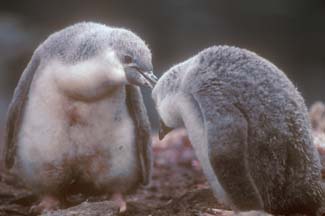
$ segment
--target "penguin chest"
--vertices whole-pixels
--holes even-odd
[[[134,178],[137,169],[138,161],[135,144],[135,128],[126,106],[124,96],[112,97],[94,102],[81,102],[68,100],[60,94],[53,91],[36,91],[30,98],[26,105],[24,117],[19,134],[18,143],[18,157],[23,170],[24,176],[28,178],[34,178],[45,173],[47,179],[52,174],[58,176],[61,171],[65,175],[73,176],[77,175],[88,181],[107,182],[117,178]]]
[[[98,175],[103,172],[112,177],[117,176],[127,176],[136,169],[137,159],[135,144],[135,129],[131,118],[128,112],[127,107],[123,104],[116,105],[113,101],[104,101],[94,105],[75,103],[66,107],[66,123],[68,126],[69,139],[66,141],[70,143],[75,154],[68,157],[73,161],[77,161],[81,158],[85,166],[81,172],[88,168],[90,172],[98,172]]]

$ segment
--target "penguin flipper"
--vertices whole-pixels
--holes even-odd
[[[151,135],[151,128],[149,120],[147,114],[140,89],[138,87],[131,85],[126,85],[126,101],[129,113],[130,113],[131,117],[134,122],[136,133],[136,140],[137,152],[139,157],[142,175],[142,184],[145,185],[149,184],[151,174],[152,164],[152,155],[151,142],[152,144]]]
[[[263,210],[263,202],[260,195],[250,174],[247,158],[247,150],[248,146],[247,142],[248,134],[248,122],[244,113],[234,105],[221,98],[211,96],[200,92],[192,95],[202,113],[206,135],[206,139],[208,147],[208,155],[213,169],[228,198],[235,208],[242,211],[249,210]]]
[[[31,84],[35,74],[38,68],[40,63],[40,59],[37,54],[34,54],[32,58],[22,74],[14,93],[13,97],[8,109],[6,124],[5,134],[4,151],[3,150],[4,155],[4,159],[5,167],[8,169],[12,168],[15,162],[15,158],[17,146],[17,139],[20,126],[23,117],[26,101],[28,100],[28,96]]]

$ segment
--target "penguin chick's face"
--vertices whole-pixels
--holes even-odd
[[[180,65],[178,65],[171,68],[171,69],[164,73],[155,86],[152,92],[152,97],[155,103],[158,112],[160,117],[159,138],[160,140],[164,138],[164,136],[168,133],[174,128],[179,127],[183,125],[181,117],[177,110],[177,104],[179,101],[178,94],[178,90],[180,86],[181,74]]]
[[[174,112],[173,108],[175,108],[175,97],[172,96],[174,92],[171,92],[170,83],[168,77],[168,73],[165,73],[159,80],[155,86],[152,92],[152,97],[156,105],[156,108],[158,112],[160,121],[159,124],[159,140],[162,140],[165,136],[166,135],[176,127],[177,123],[177,119],[173,113]]]
[[[140,86],[146,86],[152,88],[156,84],[157,80],[156,76],[154,75],[150,66],[143,65],[141,62],[141,58],[140,60],[133,56],[129,54],[119,54],[119,59],[124,69],[126,79],[129,84],[132,84]],[[146,57],[141,57],[144,58]]]
[[[91,101],[104,97],[118,87],[125,84],[129,84],[152,87],[156,79],[152,72],[151,52],[143,40],[135,34],[130,31],[120,28],[112,28],[104,25],[91,23],[84,23],[69,27],[50,36],[44,43],[38,51],[43,58],[47,58],[45,66],[45,69],[53,72],[55,82],[66,95],[75,99]]]
[[[146,86],[152,88],[156,84],[157,80],[156,76],[153,73],[153,68],[151,60],[151,53],[149,49],[143,41],[139,37],[132,33],[126,30],[122,29],[117,29],[112,34],[112,38],[113,42],[111,43],[114,51],[125,72],[126,81],[130,84],[141,86]]]

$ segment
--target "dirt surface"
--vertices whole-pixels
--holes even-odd
[[[184,130],[179,129],[169,134],[162,142],[158,142],[157,137],[153,137],[154,166],[152,180],[150,185],[146,187],[140,188],[133,194],[127,197],[128,210],[122,215],[129,216],[167,216],[171,215],[180,216],[189,216],[193,215],[202,216],[220,216],[233,215],[233,212],[229,210],[215,199],[207,184],[199,163],[196,159],[192,148]],[[16,178],[2,172],[0,176],[0,216],[7,215],[11,216],[16,215],[24,216],[30,215],[29,210],[32,205],[37,204],[38,200],[36,196],[22,185]],[[84,197],[81,195],[76,195],[69,198],[70,204],[69,208],[65,210],[60,210],[43,214],[48,216],[69,215],[116,215],[116,207],[113,202],[108,202],[106,197]],[[325,134],[323,130],[323,124],[316,121],[325,121],[325,112],[321,115],[317,112],[310,114],[313,120],[315,143],[318,148],[321,155],[322,163],[325,164]],[[99,212],[98,209],[104,209]],[[318,104],[318,110],[320,105]]]
[[[81,216],[79,215],[86,216],[98,216],[102,215],[109,216],[113,216],[118,215],[118,208],[113,202],[107,201],[103,201],[99,202],[83,202],[82,204],[72,207],[66,209],[62,209],[55,211],[47,212],[41,215],[48,216]]]

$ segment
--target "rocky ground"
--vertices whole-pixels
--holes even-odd
[[[194,153],[188,140],[185,131],[180,129],[175,131],[167,136],[161,143],[154,136],[154,170],[151,184],[147,187],[141,188],[132,195],[127,197],[128,209],[123,215],[128,216],[167,216],[171,215],[180,216],[220,216],[233,215],[232,211],[227,210],[227,208],[219,203],[213,196],[202,173],[200,165],[196,159]],[[29,207],[38,202],[37,197],[19,183],[16,178],[2,172],[0,176],[0,216],[5,215],[18,215],[22,216],[29,215]],[[86,216],[95,215],[117,215],[117,208],[113,203],[102,197],[84,197],[81,195],[70,196],[71,207],[66,209],[59,210],[42,214],[48,216],[56,216],[63,215],[67,216],[82,215]],[[311,108],[311,118],[314,129],[315,142],[321,154],[325,156],[325,106],[321,102]],[[325,157],[322,162],[325,166]]]

